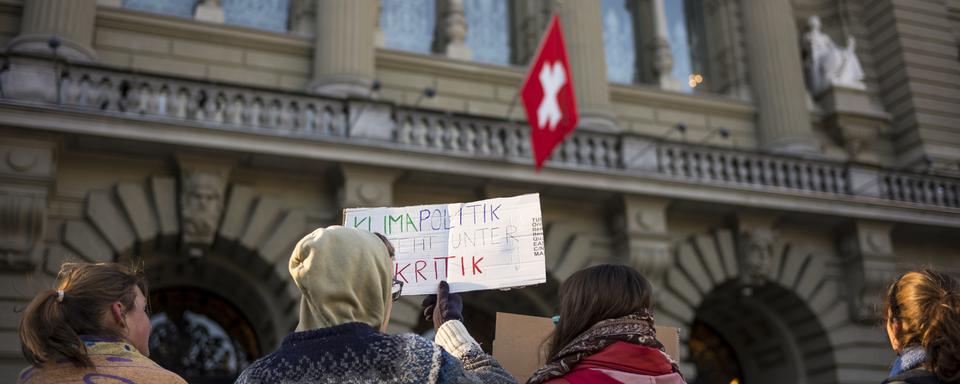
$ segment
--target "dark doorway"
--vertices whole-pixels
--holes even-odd
[[[150,357],[160,365],[180,375],[190,383],[212,384],[233,383],[242,370],[262,355],[261,347],[251,324],[234,305],[216,294],[202,289],[190,287],[172,287],[153,291],[150,296],[152,332],[150,338]]]
[[[734,350],[726,340],[715,330],[705,323],[697,321],[692,326],[690,338],[688,343],[691,361],[697,366],[697,379],[691,384],[744,384],[743,374],[737,357]]]

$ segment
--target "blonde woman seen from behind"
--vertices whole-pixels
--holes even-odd
[[[84,263],[65,263],[61,268],[55,289],[44,290],[35,296],[22,315],[19,331],[23,355],[31,365],[19,374],[18,383],[126,382],[142,384],[165,383],[186,383],[182,378],[164,369],[149,359],[148,341],[151,328],[146,299],[148,292],[145,277],[136,269],[113,263],[88,264]]]
[[[886,300],[886,328],[891,346],[898,356],[893,365],[889,378],[882,383],[899,384],[951,384],[960,383],[960,283],[948,275],[927,269],[906,273],[888,288]]]

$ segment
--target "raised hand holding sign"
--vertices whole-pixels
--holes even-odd
[[[358,208],[345,209],[344,226],[379,232],[388,238],[395,247],[395,278],[403,282],[403,295],[435,294],[439,281],[448,281],[451,292],[517,287],[538,284],[546,281],[542,221],[538,194],[529,194],[507,198],[498,198],[466,203],[427,205],[404,207]]]

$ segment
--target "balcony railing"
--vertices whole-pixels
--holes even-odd
[[[247,88],[227,86],[91,68],[72,67],[70,71],[64,72],[60,80],[58,102],[62,104],[125,114],[176,119],[229,127],[245,128],[276,132],[297,132],[327,136],[346,136],[347,118],[343,101],[277,92],[251,90]]]
[[[841,164],[774,156],[723,149],[698,147],[679,144],[662,143],[658,147],[658,163],[660,172],[689,179],[743,185],[762,186],[819,193],[838,194],[848,192],[848,177],[846,167]]]
[[[68,71],[61,71],[54,95],[42,101],[100,113],[118,114],[125,117],[193,123],[203,126],[244,131],[267,135],[294,136],[323,140],[330,138],[382,141],[400,149],[516,163],[532,163],[529,128],[523,123],[404,107],[373,101],[338,99],[300,93],[295,93],[128,72],[90,65],[72,65]],[[776,190],[823,195],[855,195],[930,206],[960,208],[960,180],[917,173],[891,172],[873,168],[855,167],[845,163],[766,154],[741,150],[662,141],[627,134],[605,133],[580,130],[571,135],[554,153],[546,167],[585,170],[642,176],[652,173],[668,178],[698,183],[720,184],[747,189]],[[15,92],[4,92],[6,100],[20,99]],[[22,100],[36,102],[37,96],[33,95]]]

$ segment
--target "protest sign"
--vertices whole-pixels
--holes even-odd
[[[466,203],[442,204],[402,207],[352,208],[344,210],[344,226],[382,233],[389,239],[395,248],[395,278],[404,283],[403,295],[435,294],[439,280],[448,281],[453,292],[515,287],[538,284],[546,281],[543,227],[538,193],[507,198],[498,198]]]
[[[550,334],[554,328],[554,324],[550,318],[530,316],[498,312],[496,316],[495,337],[493,344],[493,357],[519,382],[525,382],[530,375],[545,364],[547,345],[544,341]],[[674,327],[655,325],[657,338],[664,346],[665,351],[673,360],[678,361],[679,343],[679,329]]]

